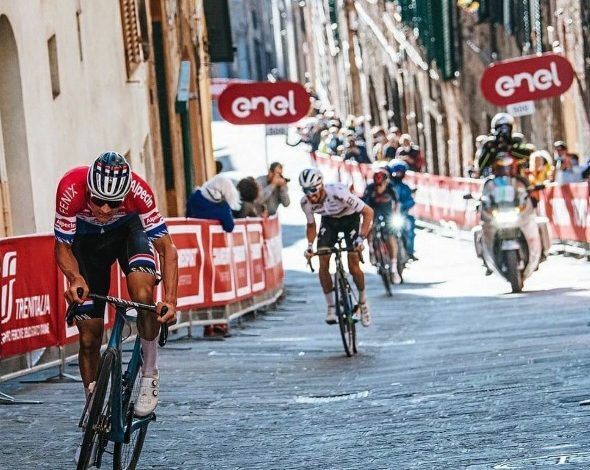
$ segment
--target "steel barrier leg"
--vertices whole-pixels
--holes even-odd
[[[21,400],[13,397],[7,394],[0,392],[0,405],[11,405],[34,404],[41,404],[44,402],[32,400]]]
[[[59,371],[57,375],[45,379],[33,380],[21,380],[21,383],[73,383],[82,382],[82,379],[76,376],[69,374],[65,372],[65,366],[66,362],[65,349],[63,346],[59,346],[59,354],[60,358]]]

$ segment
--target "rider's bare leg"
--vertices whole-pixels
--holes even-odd
[[[348,265],[349,271],[357,288],[359,292],[359,303],[366,303],[365,287],[365,283],[364,274],[360,267],[359,262],[359,257],[358,253],[349,252],[348,255]]]
[[[90,319],[80,320],[76,322],[79,332],[79,352],[78,356],[80,372],[87,396],[89,392],[88,388],[91,383],[95,381],[100,360],[100,349],[102,342],[104,320],[101,318],[96,319]]]
[[[334,305],[334,288],[331,273],[330,275],[329,268],[330,261],[331,255],[319,255],[319,277],[321,286],[324,293],[326,297],[327,305]]]

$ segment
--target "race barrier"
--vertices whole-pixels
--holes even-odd
[[[179,276],[178,283],[178,303],[179,321],[170,331],[189,326],[198,325],[226,323],[250,311],[259,309],[276,301],[282,293],[284,275],[282,263],[282,244],[280,226],[277,216],[267,218],[253,218],[237,220],[233,233],[225,233],[218,222],[198,219],[173,218],[167,220],[170,233],[178,251]],[[67,346],[77,345],[78,331],[76,327],[68,327],[64,318],[66,303],[63,294],[67,286],[67,281],[57,266],[55,260],[53,234],[4,238],[0,242],[1,275],[0,344],[0,382],[29,372],[64,364],[66,358],[63,353]],[[30,359],[10,362],[20,366],[7,371],[5,359],[29,354],[44,348],[58,348],[59,354],[52,360],[33,366]],[[128,298],[124,275],[116,263],[112,270],[110,295]],[[114,321],[114,310],[107,308],[105,312],[106,330]],[[162,299],[162,284],[157,287],[157,300]]]
[[[476,201],[463,199],[463,195],[467,193],[478,194],[483,184],[482,180],[466,178],[439,176],[425,173],[416,173],[409,171],[404,181],[409,185],[417,189],[415,195],[416,205],[412,210],[413,215],[421,221],[446,227],[451,226],[457,229],[471,229],[479,222],[476,207]],[[540,199],[538,209],[539,215],[545,215],[549,220],[552,239],[557,242],[565,242],[583,245],[587,253],[590,240],[590,215],[588,211],[589,187],[588,183],[579,183],[563,185],[552,183],[539,193]],[[362,195],[367,183],[372,179],[372,166],[368,164],[359,164],[355,162],[345,161],[341,158],[315,152],[311,157],[324,174],[326,181],[339,181],[350,185],[356,194]]]

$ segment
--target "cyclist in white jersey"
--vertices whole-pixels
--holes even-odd
[[[313,242],[318,238],[317,249],[334,247],[339,232],[344,232],[347,248],[354,248],[356,252],[348,252],[348,267],[359,293],[359,308],[361,315],[361,322],[363,326],[369,326],[371,321],[370,315],[366,299],[364,274],[359,265],[359,254],[363,249],[363,245],[371,226],[373,218],[373,210],[358,197],[350,192],[344,184],[337,183],[323,185],[323,174],[318,169],[305,169],[300,174],[299,181],[305,195],[300,202],[307,219],[306,235],[308,242],[308,247],[303,255],[309,259],[313,253]],[[319,256],[320,263],[319,272],[320,281],[327,303],[327,310],[326,323],[331,324],[338,323],[335,311],[335,297],[333,281],[329,271],[330,254]],[[320,231],[318,235],[314,214],[321,215]],[[362,224],[360,220],[362,214]]]

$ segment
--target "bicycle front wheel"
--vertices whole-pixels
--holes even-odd
[[[111,387],[112,370],[115,359],[115,354],[108,349],[103,355],[100,362],[98,375],[92,395],[90,398],[91,401],[87,413],[88,418],[83,425],[85,428],[77,464],[77,470],[85,470],[96,463],[97,456],[99,460],[102,453],[101,447],[106,444],[106,438],[107,434],[110,429],[111,420],[110,401],[106,399]]]
[[[357,352],[356,345],[356,334],[355,321],[353,318],[352,306],[348,294],[346,281],[336,273],[335,280],[336,313],[338,318],[338,322],[344,349],[347,356],[350,357]]]
[[[135,372],[135,380],[131,381],[124,378],[124,389],[123,410],[126,410],[126,425],[127,431],[125,437],[125,442],[115,442],[114,447],[113,466],[114,470],[135,470],[140,456],[147,432],[148,422],[140,426],[133,427],[134,417],[134,404],[138,401],[140,373]]]
[[[377,262],[378,273],[382,279],[386,292],[387,296],[392,296],[391,278],[390,271],[390,265],[392,261],[389,257],[389,251],[382,238],[375,243],[374,249]]]

